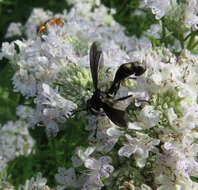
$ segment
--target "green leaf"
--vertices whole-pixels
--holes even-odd
[[[198,49],[195,49],[191,50],[191,53],[196,54],[198,54]]]
[[[160,46],[161,46],[161,42],[152,36],[148,35],[145,36],[150,39],[153,45]]]

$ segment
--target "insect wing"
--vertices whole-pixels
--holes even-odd
[[[102,103],[102,107],[104,111],[111,121],[120,127],[125,127],[126,129],[127,125],[127,116],[126,112],[118,109],[116,109],[110,106],[106,103]]]
[[[103,60],[102,51],[99,47],[100,46],[96,43],[98,42],[94,42],[91,47],[90,50],[90,66],[91,72],[93,83],[95,90],[97,89],[98,81],[98,70],[99,66],[103,64]]]
[[[120,98],[114,100],[113,107],[114,108],[116,109],[119,108],[119,110],[126,110],[126,109],[132,101],[133,98],[132,95],[130,95]]]
[[[130,62],[128,63],[122,64],[118,69],[115,75],[115,77],[112,85],[108,92],[108,94],[113,94],[115,95],[119,89],[121,81],[133,74],[135,74],[135,76],[138,76],[144,73],[145,72],[145,68],[138,63],[139,62]]]

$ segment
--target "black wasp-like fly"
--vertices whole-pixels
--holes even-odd
[[[92,78],[93,82],[94,90],[92,97],[87,102],[87,108],[92,114],[97,115],[101,113],[101,108],[113,123],[114,123],[120,127],[127,127],[127,115],[125,110],[122,110],[114,108],[113,105],[117,102],[128,98],[132,96],[131,95],[127,96],[117,99],[115,99],[116,94],[119,89],[121,82],[126,78],[133,74],[136,76],[140,76],[144,73],[146,69],[137,62],[133,62],[125,63],[120,66],[116,72],[115,77],[111,86],[110,89],[104,92],[99,89],[98,88],[98,70],[100,65],[103,64],[102,50],[98,46],[97,42],[94,42],[91,47],[90,50],[90,66]]]

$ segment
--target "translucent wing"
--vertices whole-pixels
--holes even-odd
[[[130,95],[120,98],[114,100],[113,107],[114,108],[116,109],[119,108],[119,110],[126,110],[126,109],[133,100],[134,99],[132,95]]]
[[[91,72],[93,83],[95,90],[97,90],[98,80],[98,70],[99,66],[103,64],[103,60],[102,51],[98,44],[96,43],[98,42],[93,42],[93,43],[90,49],[90,66]]]
[[[110,95],[113,94],[114,96],[117,92],[120,86],[121,81],[133,74],[135,74],[135,76],[138,76],[144,73],[146,69],[137,62],[131,62],[123,64],[118,68],[118,69],[115,75],[115,77],[113,83],[111,87],[108,91],[107,93]]]
[[[109,118],[112,122],[120,127],[125,127],[126,129],[127,125],[127,116],[126,112],[122,110],[116,109],[110,106],[106,103],[102,103],[102,107],[104,111]]]

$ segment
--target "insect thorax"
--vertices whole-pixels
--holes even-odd
[[[91,100],[90,98],[87,102],[87,110],[91,112],[92,114],[97,115],[101,113],[103,113],[102,106],[102,104],[107,97],[106,93],[99,90],[96,90],[93,94],[91,98]]]

